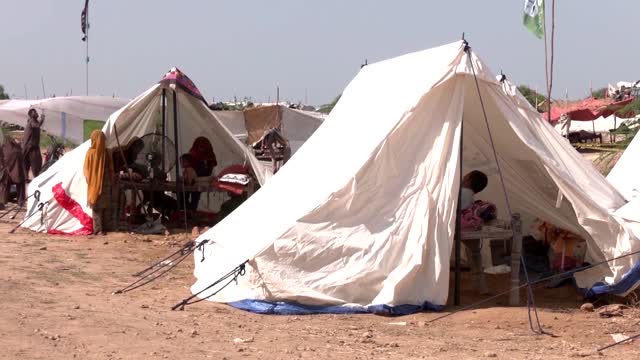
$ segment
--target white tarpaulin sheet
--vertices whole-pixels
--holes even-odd
[[[410,54],[364,67],[346,89],[337,105],[322,125],[282,170],[251,198],[219,224],[197,239],[211,241],[196,251],[194,293],[203,289],[244,261],[249,260],[246,275],[208,300],[231,303],[248,300],[284,301],[313,305],[369,306],[384,305],[444,305],[447,300],[449,281],[449,264],[454,234],[454,221],[461,170],[459,166],[460,134],[464,126],[464,172],[476,168],[489,174],[489,186],[481,196],[497,204],[504,219],[505,206],[485,123],[470,65],[474,64],[513,211],[533,215],[588,237],[588,261],[602,260],[639,247],[638,243],[610,213],[624,204],[624,198],[546,122],[510,84],[497,81],[482,61],[463,52],[463,43],[457,43]],[[621,260],[599,269],[598,276],[578,279],[580,286],[587,287],[600,280],[617,282],[638,257]],[[564,201],[556,208],[558,191],[564,193]],[[201,293],[201,297],[209,295],[214,288]]]
[[[54,136],[66,139],[75,144],[80,144],[84,142],[84,131],[85,121],[105,121],[114,112],[127,104],[130,100],[103,96],[72,96],[51,98],[39,100],[0,100],[0,121],[25,127],[27,119],[27,113],[30,108],[34,108],[40,113],[46,114],[43,129]]]

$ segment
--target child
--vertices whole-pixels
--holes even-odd
[[[488,180],[487,176],[483,172],[476,170],[470,172],[465,175],[462,182],[462,186],[460,191],[461,201],[461,210],[464,210],[472,206],[474,202],[474,195],[484,190],[488,184]]]

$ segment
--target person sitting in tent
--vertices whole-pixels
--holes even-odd
[[[484,190],[488,183],[488,179],[486,175],[482,172],[477,170],[473,170],[465,175],[462,182],[461,187],[460,193],[461,199],[461,211],[471,207],[475,203],[474,195]]]
[[[189,152],[189,164],[195,171],[195,175],[198,177],[204,177],[211,176],[215,167],[217,166],[217,160],[211,142],[205,137],[201,136],[195,139]],[[198,192],[191,192],[188,196],[189,203],[187,209],[192,210],[196,210],[198,206],[201,194]]]
[[[11,187],[15,185],[17,193],[17,202],[19,206],[24,206],[26,190],[26,179],[23,162],[23,152],[19,143],[14,139],[6,135],[3,138],[3,142],[0,148],[0,204],[4,206],[9,200]]]
[[[101,234],[105,235],[107,230],[111,231],[115,229],[114,218],[112,211],[112,188],[114,172],[112,159],[105,145],[106,141],[105,135],[101,130],[96,130],[91,133],[91,146],[86,155],[84,165],[84,173],[87,183],[87,200],[89,205],[93,211],[93,234]]]
[[[45,116],[43,113],[40,121],[38,120],[39,116],[38,112],[33,108],[28,111],[28,119],[24,131],[22,141],[22,145],[24,160],[24,171],[27,177],[30,169],[34,178],[38,176],[42,167],[42,156],[40,150],[40,140],[41,128],[45,120]]]
[[[217,160],[211,142],[205,137],[201,136],[195,139],[189,153],[192,158],[192,164],[197,176],[204,177],[212,175],[214,169],[217,165]]]
[[[144,148],[144,143],[139,137],[133,137],[125,146],[112,150],[112,158],[114,170],[117,172],[123,171],[124,173],[122,177],[124,179],[130,176],[127,170],[132,170],[131,180],[136,181],[140,181],[148,176],[146,167],[142,164],[136,163],[139,154]]]

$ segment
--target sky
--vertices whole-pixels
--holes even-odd
[[[463,32],[475,51],[495,73],[504,72],[511,81],[544,91],[545,86],[544,43],[526,30],[522,23],[524,0],[459,0],[439,1],[417,0],[270,0],[90,0],[90,40],[89,94],[133,98],[154,84],[173,66],[177,66],[193,80],[208,101],[250,98],[255,102],[275,101],[277,86],[282,100],[320,105],[329,102],[344,89],[366,59],[370,63],[459,40]],[[0,45],[0,83],[13,98],[29,98],[43,97],[42,79],[47,96],[85,95],[85,43],[81,42],[80,15],[85,0],[0,0]],[[558,0],[556,6],[554,97],[582,98],[588,96],[591,85],[595,89],[609,83],[640,80],[637,69],[640,50],[633,40],[633,26],[640,11],[640,0]]]

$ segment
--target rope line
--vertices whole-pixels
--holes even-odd
[[[114,292],[111,294],[120,294],[132,291],[148,284],[163,276],[175,268],[199,247],[193,241],[189,241],[178,250],[166,257],[134,275],[140,278],[125,287]],[[209,240],[204,240],[201,244],[208,241]]]
[[[184,307],[190,305],[206,300],[215,295],[224,289],[234,281],[237,285],[237,280],[239,276],[244,276],[246,272],[246,268],[245,267],[249,260],[245,260],[245,261],[229,272],[205,288],[189,297],[184,299],[172,307],[171,310],[184,310]],[[231,279],[221,287],[212,293],[205,297],[192,301],[191,300],[197,297],[204,292],[230,278]]]
[[[640,254],[640,250],[633,252],[595,263],[576,268],[571,270],[548,276],[528,283],[523,284],[515,288],[512,288],[482,300],[463,307],[451,312],[452,313],[445,314],[428,321],[426,323],[431,323],[448,317],[463,311],[465,311],[478,306],[484,304],[515,291],[528,286],[538,286],[548,281],[564,277],[570,274],[571,275],[577,272],[590,269],[607,263],[631,256]]]
[[[480,88],[476,73],[475,67],[473,62],[471,49],[465,39],[464,45],[465,45],[464,51],[467,52],[469,64],[471,68],[482,111],[483,116],[486,126],[494,158],[498,172],[502,189],[504,194],[505,202],[510,219],[513,221],[513,214],[512,209],[499,160],[495,146],[495,144],[489,123],[484,102],[482,97]],[[529,322],[531,331],[537,334],[544,334],[539,319],[532,289],[531,289],[530,285],[528,287],[527,305]],[[527,271],[522,253],[521,252],[520,257],[527,284],[530,284],[529,276]],[[538,329],[534,329],[531,317],[531,309],[533,309]]]

